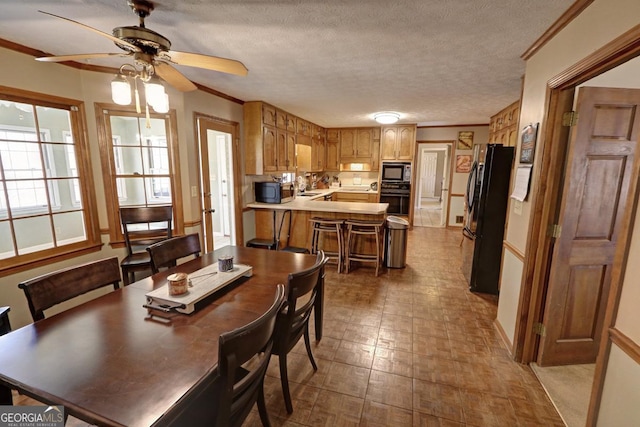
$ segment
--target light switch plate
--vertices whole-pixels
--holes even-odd
[[[197,197],[198,195],[197,186],[191,186],[191,196],[193,197]]]
[[[523,202],[519,201],[520,200],[515,200],[514,207],[514,214],[521,215],[522,215],[522,210]]]

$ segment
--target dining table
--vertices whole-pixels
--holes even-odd
[[[286,284],[289,273],[304,270],[314,265],[316,256],[312,255],[234,246],[226,246],[47,318],[25,326],[0,337],[0,404],[11,405],[11,389],[49,405],[63,405],[67,414],[96,425],[115,426],[166,426],[166,415],[209,372],[217,366],[219,335],[255,320],[273,304],[277,283]],[[231,255],[234,263],[252,266],[251,277],[242,277],[206,298],[192,314],[174,313],[154,315],[146,307],[146,294],[167,284],[167,276],[179,272],[192,274]],[[322,337],[323,292],[324,284],[321,278],[314,310],[316,341]]]

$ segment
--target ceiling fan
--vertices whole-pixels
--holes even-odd
[[[190,91],[198,88],[193,83],[171,64],[175,64],[207,69],[236,75],[245,76],[249,70],[239,61],[213,56],[170,50],[171,46],[170,40],[160,34],[145,27],[144,19],[154,10],[154,4],[149,0],[127,0],[128,4],[139,18],[139,25],[113,28],[112,35],[73,20],[43,11],[39,12],[70,22],[113,41],[125,53],[95,53],[39,57],[37,61],[54,62],[74,61],[86,59],[119,56],[133,56],[136,65],[143,69],[143,73],[151,77],[156,74],[180,91]]]

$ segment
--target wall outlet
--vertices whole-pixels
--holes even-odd
[[[198,197],[198,193],[197,186],[191,186],[191,196],[194,197]]]

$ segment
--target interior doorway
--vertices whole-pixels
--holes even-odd
[[[242,237],[238,235],[239,223],[238,210],[240,205],[238,201],[236,188],[239,182],[237,164],[237,124],[205,116],[197,116],[198,133],[200,146],[200,181],[201,185],[200,202],[202,216],[205,252],[211,251],[229,245],[235,245]]]
[[[417,187],[414,210],[414,226],[435,227],[445,227],[448,213],[450,177],[450,162],[452,145],[448,143],[434,143],[427,142],[418,144],[417,168],[416,183]]]

